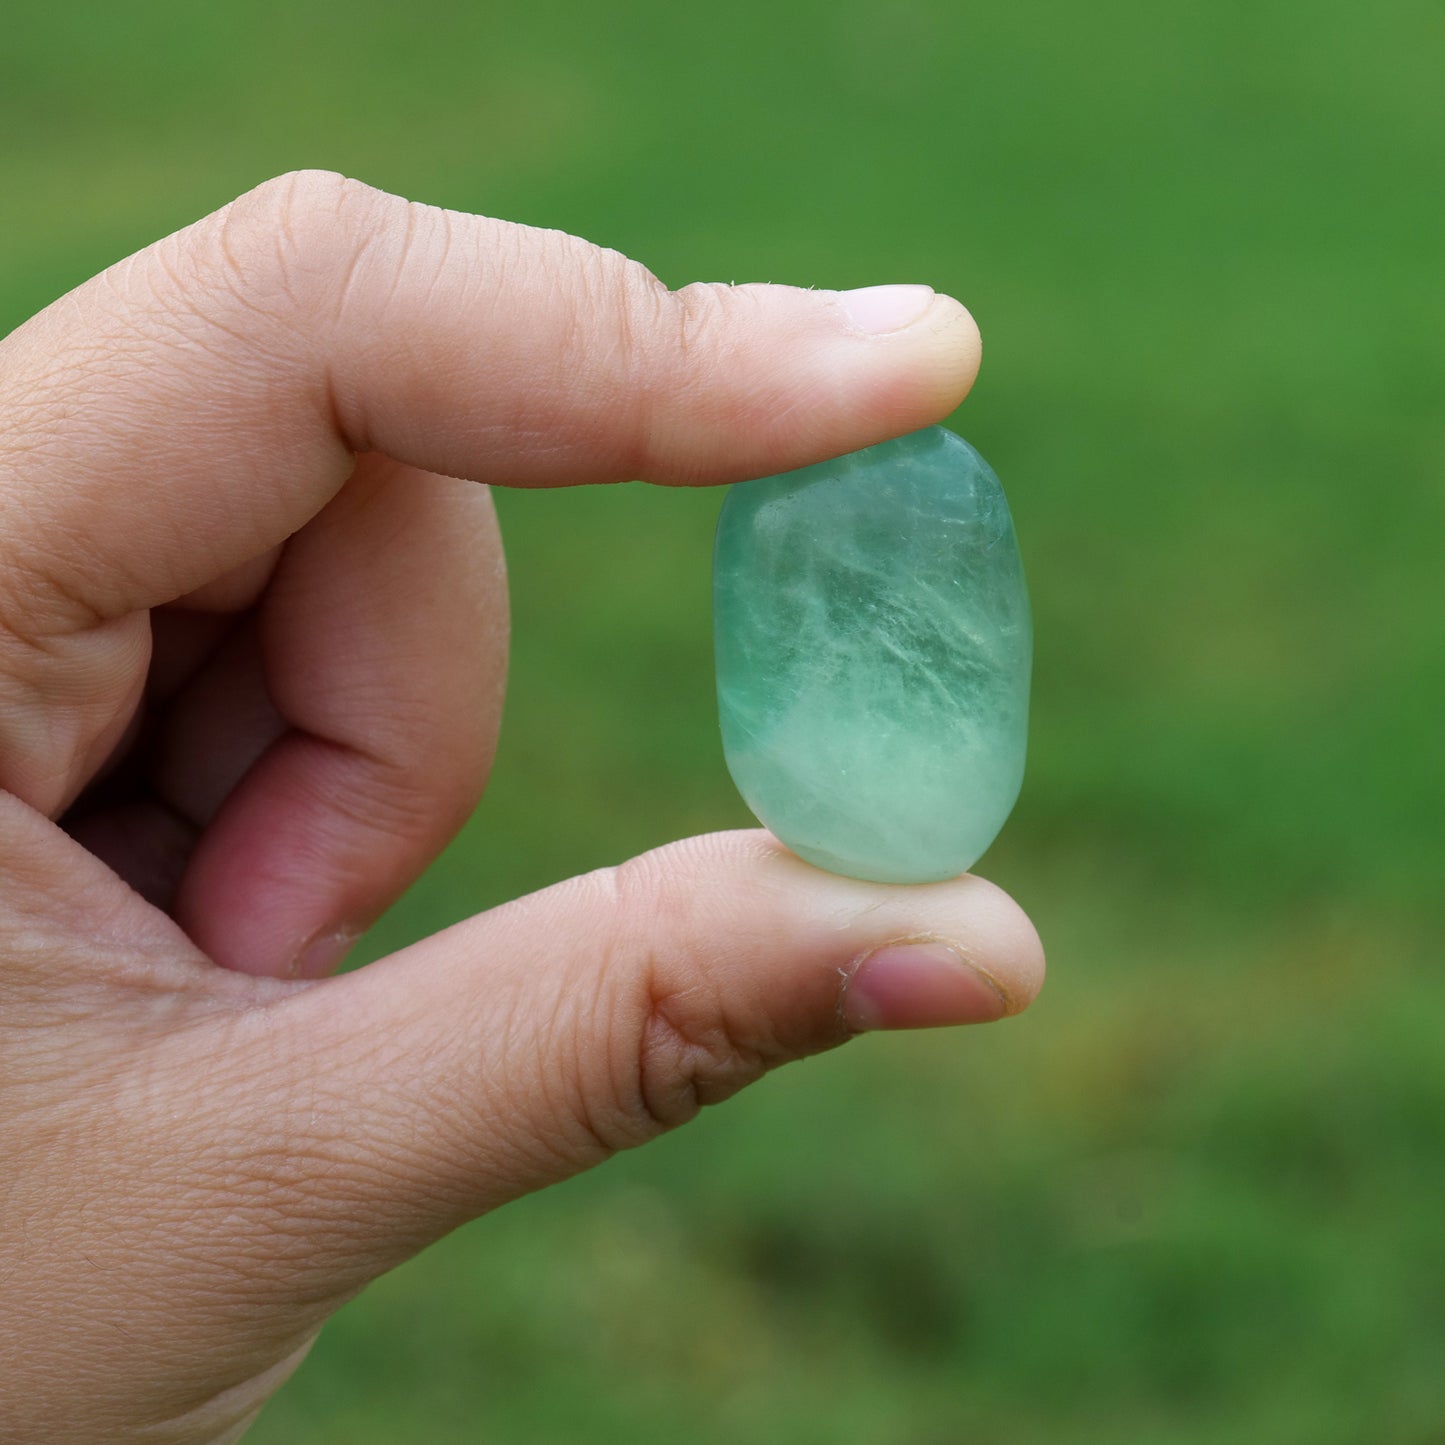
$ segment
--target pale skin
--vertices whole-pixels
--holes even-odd
[[[487,778],[501,713],[508,621],[501,545],[485,483],[550,487],[625,479],[706,486],[807,464],[940,420],[965,396],[978,366],[978,333],[962,305],[917,287],[855,293],[702,285],[671,293],[637,264],[564,235],[415,205],[323,172],[276,179],[81,286],[0,343],[0,1427],[0,1439],[31,1442],[235,1441],[301,1359],[328,1315],[373,1279],[466,1220],[652,1138],[780,1065],[874,1029],[984,1022],[1025,1008],[1043,979],[1038,936],[1013,902],[982,879],[894,888],[835,878],[802,864],[761,830],[688,839],[476,916],[359,972],[328,978],[350,941],[420,873],[470,812]]]

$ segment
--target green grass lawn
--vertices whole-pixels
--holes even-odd
[[[1445,11],[1419,0],[1386,8],[1286,0],[1185,7],[1126,0],[979,5],[931,0],[494,7],[461,3],[52,6],[20,0],[0,40],[0,325],[6,328],[103,265],[283,169],[328,165],[416,198],[567,229],[637,255],[666,279],[772,280],[832,286],[924,279],[971,304],[986,336],[984,373],[955,420],[1008,487],[1034,595],[1038,648],[1030,772],[1015,819],[981,867],[1031,908],[1050,951],[1051,983],[1033,1012],[992,1031],[868,1040],[779,1076],[659,1145],[472,1226],[373,1288],[341,1314],[250,1437],[264,1445],[782,1440],[794,1445],[1427,1444],[1445,1431],[1445,889],[1445,582],[1445,410],[1441,398]],[[372,955],[503,898],[683,834],[747,822],[723,770],[712,698],[708,572],[717,494],[631,487],[499,497],[514,578],[516,665],[493,789],[461,839],[367,941]]]

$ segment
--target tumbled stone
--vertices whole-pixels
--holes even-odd
[[[1024,769],[1032,639],[1028,599],[1011,517],[1001,486],[984,460],[962,439],[936,426],[824,463],[732,487],[719,517],[714,566],[714,613],[719,710],[727,767],[756,816],[803,859],[833,872],[884,882],[934,882],[964,873],[994,840],[1018,796]]]

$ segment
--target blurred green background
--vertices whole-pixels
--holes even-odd
[[[1035,597],[1038,649],[1030,773],[1014,820],[981,866],[1033,912],[1051,954],[1052,981],[1034,1011],[995,1030],[871,1039],[781,1075],[656,1146],[468,1228],[371,1290],[341,1314],[250,1437],[263,1443],[651,1441],[951,1445],[955,1442],[1434,1442],[1445,1436],[1445,889],[1442,639],[1445,13],[1434,0],[1376,7],[1317,0],[772,3],[451,3],[11,4],[0,37],[0,330],[115,259],[278,171],[325,165],[425,201],[571,230],[639,257],[668,281],[754,278],[834,287],[923,279],[969,303],[987,341],[982,380],[953,423],[991,459],[1009,489]],[[368,941],[375,954],[501,899],[681,835],[748,822],[720,762],[710,670],[708,549],[720,494],[634,487],[500,497],[515,587],[515,671],[494,785],[466,834]]]

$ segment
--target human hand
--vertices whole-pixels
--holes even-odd
[[[705,485],[795,467],[936,421],[963,397],[977,368],[977,331],[958,303],[913,288],[842,295],[768,286],[667,291],[636,264],[563,235],[417,206],[330,175],[276,180],[90,281],[0,343],[0,1371],[0,1439],[19,1442],[233,1441],[299,1361],[326,1317],[370,1280],[465,1220],[653,1137],[783,1062],[836,1045],[861,1029],[987,1020],[1026,1006],[1043,973],[1036,935],[1009,899],[978,878],[913,888],[866,885],[812,870],[759,830],[691,839],[507,904],[350,975],[325,979],[351,939],[424,868],[475,804],[492,758],[505,671],[506,605],[501,548],[484,482],[539,486],[631,479]]]

